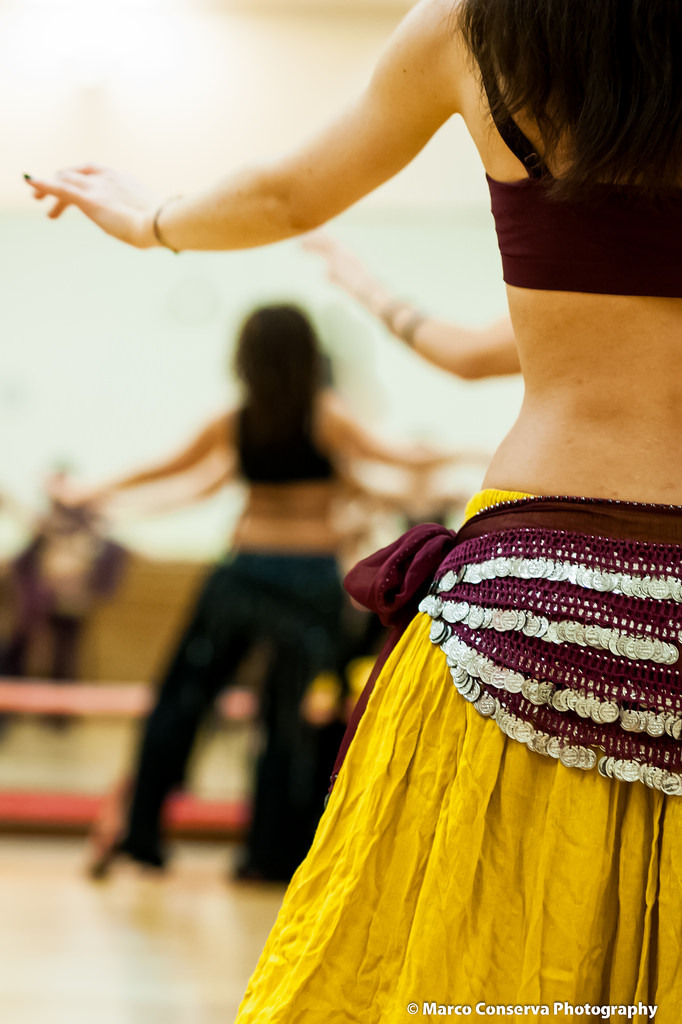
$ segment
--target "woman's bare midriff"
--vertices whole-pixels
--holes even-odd
[[[339,487],[333,481],[281,484],[251,484],[244,509],[233,539],[234,548],[241,550],[319,554],[334,554],[338,548],[339,536],[332,524],[332,511]]]
[[[525,381],[525,396],[519,417],[493,458],[483,486],[538,494],[561,494],[682,505],[682,481],[677,454],[682,436],[682,299],[561,293],[508,288],[508,295]]]

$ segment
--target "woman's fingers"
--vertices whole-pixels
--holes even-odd
[[[52,206],[48,213],[49,219],[57,219],[69,205],[75,205],[82,208],[86,205],[86,200],[82,193],[75,187],[66,185],[60,185],[49,183],[43,183],[41,190],[36,192],[36,198],[41,199],[48,197],[53,197],[56,201]]]
[[[25,179],[34,191],[34,196],[38,200],[50,195],[68,204],[78,202],[79,198],[84,199],[92,189],[92,178],[85,173],[76,169],[66,169],[56,173],[53,179],[43,179],[32,177]]]
[[[56,200],[47,216],[57,220],[69,205],[75,206],[103,230],[126,243],[145,248],[155,244],[152,226],[154,212],[159,206],[159,197],[132,177],[95,164],[84,164],[64,169],[48,179],[27,177],[27,183],[32,187],[35,198],[39,200],[49,196]]]
[[[56,176],[60,182],[71,185],[84,191],[88,190],[92,184],[92,177],[86,173],[74,168],[70,168],[58,172]]]
[[[27,183],[33,191],[32,194],[33,198],[40,199],[44,198],[47,193],[46,193],[41,184],[35,178],[30,178],[25,174],[25,179]]]
[[[48,218],[53,219],[58,219],[71,203],[63,199],[58,199],[48,213]]]
[[[27,183],[33,188],[35,197],[41,199],[49,195],[55,196],[57,198],[66,198],[65,194],[66,188],[65,184],[57,179],[52,180],[32,178]]]
[[[37,200],[52,196],[56,201],[48,213],[49,219],[57,219],[69,205],[75,205],[86,213],[92,205],[91,187],[86,177],[78,172],[70,170],[58,172],[54,179],[40,179],[32,178],[27,182],[34,190],[34,196]]]

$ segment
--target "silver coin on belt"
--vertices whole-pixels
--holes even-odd
[[[633,635],[618,629],[590,623],[586,624],[570,619],[554,620],[520,609],[512,609],[495,606],[484,607],[464,601],[450,601],[428,595],[420,604],[419,609],[434,618],[440,616],[448,623],[464,622],[472,630],[491,628],[499,632],[522,631],[527,637],[536,637],[555,644],[575,644],[600,650],[608,650],[615,656],[634,661],[649,661],[668,666],[676,663],[679,658],[679,651],[676,645],[651,636]]]
[[[682,579],[671,572],[656,576],[625,572],[614,572],[597,567],[565,560],[540,557],[498,556],[478,563],[469,563],[456,572],[452,570],[446,573],[439,583],[439,591],[451,590],[461,580],[476,585],[493,578],[548,579],[555,582],[569,582],[574,585],[601,593],[614,593],[641,599],[648,598],[659,601],[671,600],[682,604]]]

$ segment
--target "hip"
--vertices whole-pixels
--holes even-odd
[[[493,718],[504,733],[539,753],[558,758],[565,766],[589,769],[629,782],[639,781],[673,796],[682,794],[682,674],[679,667],[682,644],[682,507],[574,498],[525,498],[484,491],[470,502],[469,515],[419,609],[432,617],[430,640],[443,651],[458,693],[484,716]]]

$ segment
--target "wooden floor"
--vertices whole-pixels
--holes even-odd
[[[88,719],[76,720],[65,729],[55,730],[35,716],[16,716],[0,734],[0,789],[12,788],[105,793],[120,777],[128,772],[138,740],[138,723],[129,720]],[[217,722],[214,727],[204,730],[192,761],[191,790],[205,799],[239,799],[249,795],[251,782],[254,741],[253,729],[246,723]]]
[[[0,838],[0,1020],[5,1024],[231,1024],[248,979],[279,908],[284,889],[278,886],[239,886],[225,880],[231,852],[222,845],[180,844],[169,875],[159,878],[125,872],[102,883],[92,883],[82,875],[83,842],[69,839]]]

